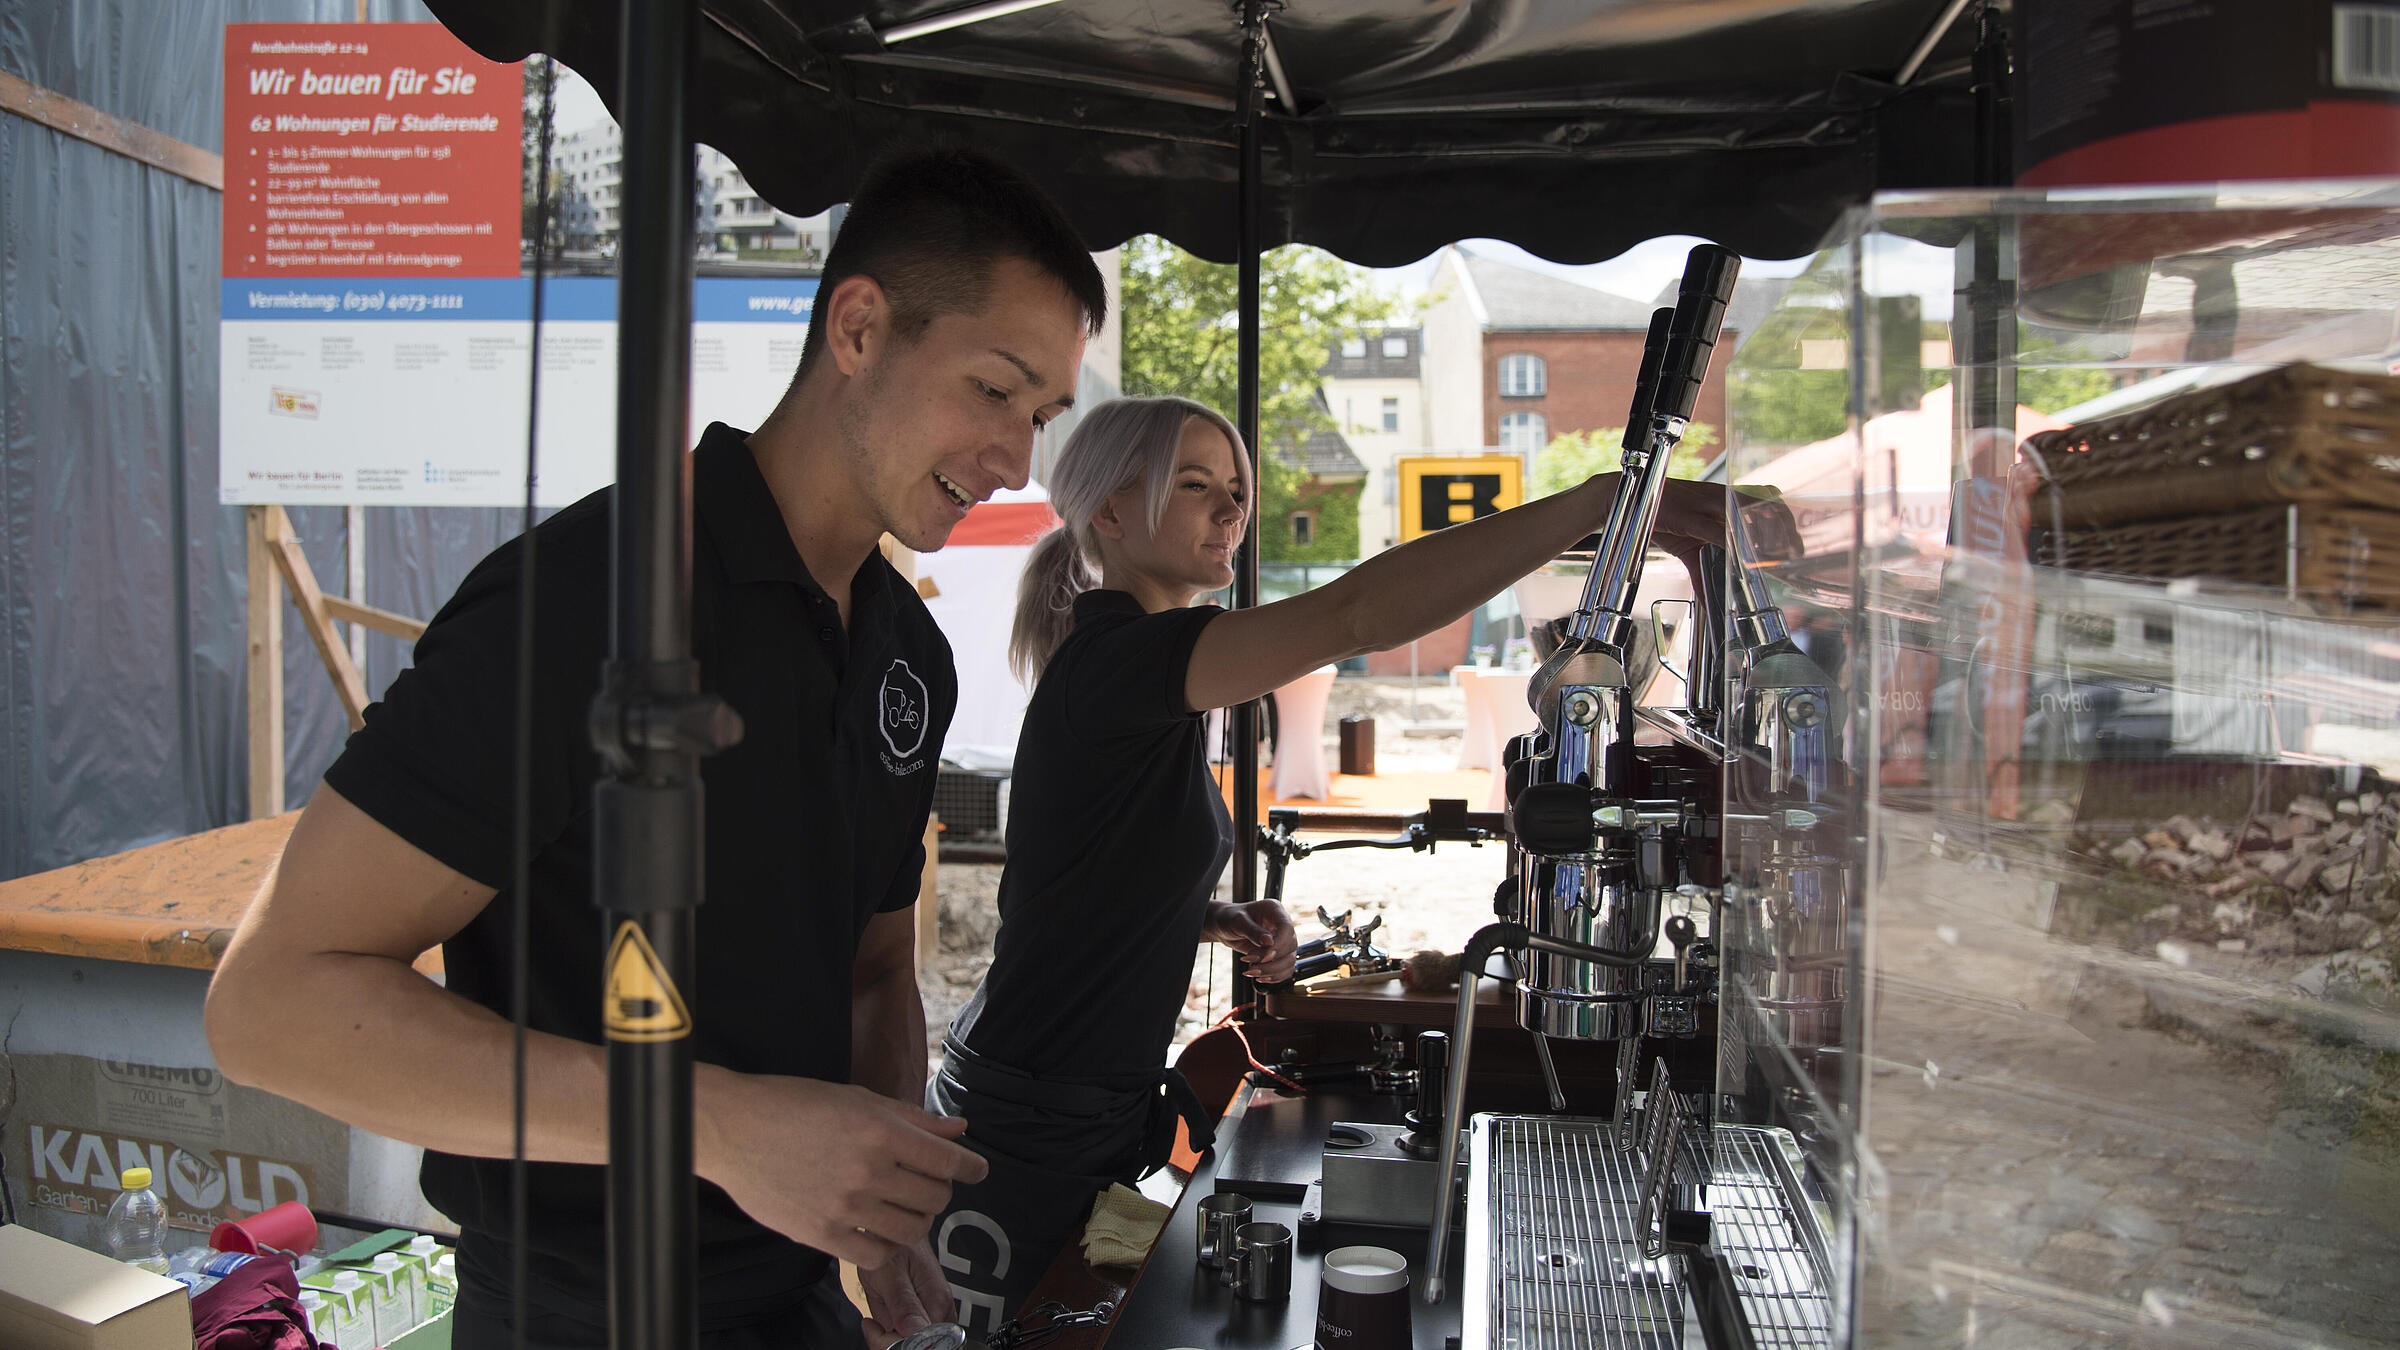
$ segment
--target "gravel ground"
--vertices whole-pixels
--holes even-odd
[[[1490,919],[1489,899],[1505,865],[1502,848],[1447,845],[1430,854],[1375,850],[1344,851],[1296,861],[1287,874],[1286,899],[1304,939],[1322,931],[1314,910],[1354,910],[1359,923],[1376,914],[1385,917],[1378,944],[1402,956],[1426,948],[1458,949],[1472,932]],[[1438,677],[1423,678],[1412,696],[1408,679],[1344,676],[1334,684],[1323,730],[1329,762],[1334,756],[1340,718],[1357,712],[1377,720],[1376,766],[1380,774],[1446,770],[1456,766],[1465,707],[1460,691]],[[940,910],[940,948],[922,972],[929,1056],[937,1060],[943,1029],[971,995],[989,965],[1001,866],[943,863],[937,875]],[[1197,953],[1176,1045],[1186,1042],[1227,1010],[1231,973],[1224,949],[1211,944]]]

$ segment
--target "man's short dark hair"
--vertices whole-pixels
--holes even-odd
[[[1083,241],[1058,208],[1027,175],[993,157],[959,146],[911,149],[886,156],[869,167],[839,227],[818,283],[819,302],[812,314],[796,379],[804,378],[825,343],[826,303],[838,283],[853,275],[867,275],[882,287],[891,306],[894,334],[913,343],[940,314],[979,313],[990,300],[993,265],[1005,258],[1021,259],[1050,276],[1081,305],[1088,334],[1097,335],[1106,320],[1107,298],[1103,280]]]

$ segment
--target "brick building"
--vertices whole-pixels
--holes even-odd
[[[1444,367],[1427,373],[1436,443],[1470,443],[1533,455],[1559,435],[1624,425],[1653,305],[1454,248],[1445,251],[1435,273],[1425,339],[1426,362]],[[1693,416],[1723,431],[1725,424],[1724,360],[1715,360]]]

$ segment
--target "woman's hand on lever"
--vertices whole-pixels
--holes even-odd
[[[1683,564],[1698,595],[1703,585],[1699,551],[1705,546],[1730,547],[1726,513],[1727,489],[1720,483],[1670,479],[1664,485],[1652,537],[1653,547],[1671,553]],[[1743,518],[1753,546],[1764,560],[1798,558],[1803,551],[1795,518],[1774,489],[1741,488]]]
[[[1280,984],[1290,979],[1296,962],[1297,934],[1290,916],[1278,901],[1264,900],[1244,903],[1210,902],[1202,933],[1203,940],[1223,943],[1248,964],[1243,974],[1261,983]]]

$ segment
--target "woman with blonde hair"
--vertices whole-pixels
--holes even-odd
[[[1070,437],[1047,483],[1060,524],[1038,542],[1022,579],[1011,646],[1011,665],[1033,689],[1016,754],[994,959],[982,985],[948,1030],[943,1067],[928,1088],[929,1108],[971,1122],[963,1141],[991,1162],[985,1182],[956,1188],[934,1238],[969,1322],[1004,1319],[1084,1218],[1095,1192],[1164,1164],[1179,1111],[1203,1142],[1210,1125],[1166,1057],[1199,941],[1224,942],[1261,982],[1287,980],[1294,965],[1295,930],[1279,903],[1216,901],[1216,883],[1240,838],[1206,760],[1207,711],[1252,700],[1330,662],[1403,644],[1452,622],[1599,527],[1615,493],[1614,473],[1514,510],[1447,528],[1371,558],[1327,586],[1259,607],[1229,611],[1195,602],[1232,583],[1234,553],[1255,512],[1255,483],[1238,433],[1219,413],[1182,398],[1123,398],[1092,409]],[[1656,528],[1667,545],[1722,538],[1722,487],[1670,482]]]

